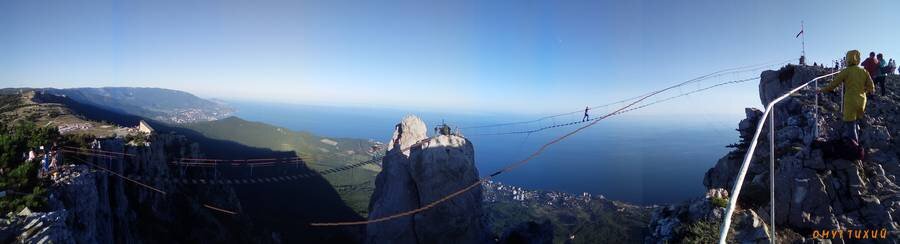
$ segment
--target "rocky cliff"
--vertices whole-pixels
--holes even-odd
[[[162,194],[136,185],[100,169],[81,162],[82,160],[124,175],[142,175],[152,177],[180,177],[186,172],[170,171],[167,163],[173,156],[184,157],[196,154],[196,144],[190,144],[182,136],[168,135],[154,136],[151,146],[129,146],[121,139],[108,139],[101,142],[103,150],[126,153],[134,156],[114,159],[95,156],[68,156],[64,158],[64,167],[59,177],[53,180],[48,201],[50,211],[22,214],[11,219],[3,232],[16,234],[15,240],[26,243],[168,243],[199,242],[240,242],[253,241],[248,234],[235,227],[241,222],[241,217],[223,218],[204,208],[201,203],[210,203],[240,210],[240,204],[232,189],[221,187],[209,187],[202,189],[175,185],[167,182],[145,182],[167,193]]]
[[[886,96],[870,95],[866,116],[860,123],[860,142],[867,152],[867,156],[862,160],[851,161],[829,157],[820,150],[813,147],[813,140],[835,140],[840,138],[840,93],[820,94],[816,105],[815,94],[811,89],[802,90],[774,107],[775,121],[775,186],[775,218],[778,242],[809,243],[831,240],[841,242],[852,241],[887,241],[900,239],[897,222],[900,217],[900,190],[897,180],[900,170],[898,162],[898,148],[891,135],[900,132],[900,118],[897,114],[900,98],[897,93],[900,79],[893,75],[888,78]],[[651,221],[649,242],[684,241],[686,237],[696,241],[704,231],[696,231],[703,226],[709,227],[705,234],[717,238],[725,200],[732,187],[762,112],[748,107],[745,119],[738,124],[741,141],[733,145],[734,150],[720,159],[706,174],[703,184],[709,189],[707,196],[658,210]],[[769,141],[761,139],[749,168],[738,203],[731,240],[739,242],[769,242]],[[762,72],[759,88],[760,100],[763,105],[793,88],[831,70],[806,66],[787,66],[779,70]],[[768,126],[760,138],[767,138]],[[823,86],[831,79],[826,79],[818,85]]]
[[[377,175],[375,191],[370,201],[370,220],[421,207],[455,191],[463,188],[478,180],[479,176],[474,161],[474,148],[466,138],[456,135],[440,135],[430,138],[426,136],[427,128],[422,120],[414,116],[407,116],[396,127],[389,148],[388,156],[383,159],[383,171]],[[482,192],[479,186],[427,211],[410,216],[368,225],[366,242],[371,243],[482,243],[490,241],[484,220],[482,206]],[[426,139],[422,144],[416,144]],[[403,150],[412,147],[407,151]]]
[[[364,227],[357,226],[342,228],[317,228],[309,226],[310,222],[328,220],[362,220],[360,216],[345,204],[325,178],[301,164],[287,166],[248,168],[241,165],[219,165],[215,168],[178,166],[171,163],[180,158],[242,159],[298,157],[297,153],[290,151],[277,151],[249,146],[232,141],[210,138],[194,130],[174,126],[77,102],[66,97],[34,92],[6,95],[0,89],[0,100],[17,102],[6,105],[0,115],[0,123],[20,121],[42,125],[58,123],[90,124],[91,131],[78,131],[64,135],[59,142],[69,146],[88,145],[87,137],[110,138],[102,140],[102,150],[130,154],[135,156],[112,159],[87,155],[65,155],[66,175],[55,182],[42,180],[40,186],[50,189],[49,202],[54,203],[49,208],[35,207],[36,212],[0,219],[0,243],[16,240],[37,242],[45,238],[59,243],[71,239],[77,242],[94,243],[280,243],[357,243],[363,240]],[[150,122],[157,133],[149,138],[150,145],[125,143],[122,133],[143,120]],[[160,194],[89,165],[88,163],[104,167],[167,192]],[[197,184],[193,179],[246,180],[241,184]],[[293,180],[257,182],[249,184],[247,180],[304,175]],[[217,211],[203,205],[223,208],[235,214]],[[9,154],[19,156],[21,150]]]

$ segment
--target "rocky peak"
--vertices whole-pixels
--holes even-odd
[[[419,118],[413,115],[408,115],[402,119],[400,123],[396,125],[390,142],[388,145],[388,151],[392,151],[396,148],[400,149],[402,154],[409,156],[409,151],[401,151],[406,148],[407,148],[420,141],[426,138],[427,128],[424,122]]]
[[[895,92],[900,86],[898,76],[888,76],[886,96],[870,95],[865,118],[860,121],[860,144],[868,151],[865,160],[851,161],[828,157],[812,146],[814,140],[835,140],[840,137],[840,93],[819,94],[817,105],[812,88],[803,90],[774,106],[775,124],[775,181],[776,223],[779,242],[812,242],[813,232],[819,230],[886,230],[891,240],[900,238],[897,221],[900,214],[900,191],[896,179],[900,171],[898,156],[900,151],[894,143],[891,135],[900,132],[900,118],[897,114],[900,98]],[[722,206],[692,208],[728,196],[763,111],[748,108],[744,119],[738,124],[741,142],[731,145],[735,150],[724,156],[707,172],[703,183],[712,194],[656,212],[651,223],[652,236],[648,239],[652,242],[680,240],[685,237],[687,228],[699,222],[720,223]],[[769,142],[765,139],[769,128],[765,127],[744,182],[734,222],[749,223],[731,226],[736,232],[730,236],[739,242],[767,241],[770,235],[765,232],[770,222],[769,209]],[[793,88],[818,76],[833,72],[829,69],[790,65],[776,71],[762,72],[759,88],[760,101],[764,105]],[[819,81],[819,87],[825,86],[830,79]]]
[[[395,128],[388,154],[383,160],[383,168],[376,178],[376,187],[370,201],[370,220],[421,207],[467,186],[479,180],[478,173],[474,163],[474,147],[466,138],[455,135],[439,135],[428,139],[419,145],[415,144],[426,138],[427,126],[416,116],[407,116]],[[367,243],[483,243],[488,241],[489,237],[483,217],[481,188],[477,187],[427,211],[410,216],[367,225]],[[410,145],[415,146],[404,153],[397,153]]]

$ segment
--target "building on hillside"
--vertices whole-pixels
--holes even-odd
[[[154,133],[154,129],[147,123],[143,120],[142,119],[139,123],[138,127],[138,131],[145,134],[150,135]]]

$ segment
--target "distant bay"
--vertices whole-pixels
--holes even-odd
[[[642,204],[655,204],[679,202],[698,195],[705,190],[702,184],[704,173],[731,149],[724,147],[739,140],[736,127],[741,114],[675,117],[625,114],[604,121],[551,147],[540,156],[514,171],[501,175],[496,179],[506,183],[540,190],[563,191],[578,194],[585,192],[613,199]],[[529,120],[540,116],[419,111],[364,107],[337,107],[238,101],[227,101],[238,110],[236,115],[244,119],[263,122],[296,130],[302,130],[329,137],[367,138],[384,142],[390,138],[394,126],[405,114],[415,114],[424,119],[429,127],[437,126],[443,120],[452,126],[463,126]],[[576,127],[572,126],[552,129],[535,133],[497,136],[479,134],[529,129],[556,123],[562,123],[581,119],[577,115],[539,123],[489,129],[463,129],[463,133],[476,146],[476,161],[480,173],[485,176],[509,163],[520,160],[551,139]]]

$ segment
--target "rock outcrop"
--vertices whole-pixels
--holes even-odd
[[[860,124],[860,144],[867,149],[867,157],[863,160],[852,161],[826,157],[821,150],[811,147],[815,139],[835,140],[840,137],[840,94],[832,93],[820,95],[816,106],[814,93],[811,89],[803,90],[775,106],[775,186],[775,220],[779,242],[819,242],[815,234],[824,230],[865,231],[885,232],[889,240],[900,240],[900,188],[897,181],[900,170],[897,147],[891,135],[900,132],[900,97],[894,92],[900,88],[898,76],[890,75],[887,82],[887,96],[870,95],[866,115]],[[732,188],[743,159],[762,112],[748,107],[745,119],[739,122],[740,142],[731,146],[736,149],[724,156],[706,174],[703,183],[710,191],[719,193],[660,210],[655,214],[651,224],[651,235],[647,242],[678,241],[685,236],[684,226],[701,221],[720,223],[724,209],[720,206],[709,208],[692,208],[688,207],[726,197]],[[761,139],[749,168],[738,203],[740,208],[735,215],[732,238],[739,242],[767,242],[770,237],[766,230],[770,222],[769,209],[769,141]],[[788,66],[778,71],[762,72],[760,84],[760,100],[763,105],[793,88],[831,70],[806,66]],[[846,235],[838,238],[825,238],[841,242],[858,240]],[[761,138],[766,138],[767,126]],[[818,84],[823,87],[828,79]]]
[[[474,148],[467,139],[456,135],[440,135],[427,139],[425,123],[415,116],[408,116],[397,125],[388,149],[388,156],[383,159],[383,168],[376,178],[376,187],[371,199],[369,219],[375,219],[422,207],[479,180],[479,175],[474,163]],[[476,187],[457,196],[424,212],[387,221],[369,224],[367,228],[367,243],[484,243],[490,240],[483,217],[481,187]]]
[[[28,243],[125,243],[240,242],[241,231],[237,228],[232,229],[225,226],[232,223],[224,222],[202,207],[194,198],[204,196],[208,200],[241,208],[232,189],[214,186],[195,192],[190,196],[181,193],[194,191],[193,187],[177,186],[170,182],[145,182],[167,193],[162,194],[143,188],[105,171],[81,163],[81,160],[126,175],[140,175],[152,177],[179,177],[187,173],[169,169],[167,162],[173,157],[197,157],[196,144],[189,143],[183,136],[167,135],[154,136],[151,146],[128,146],[122,138],[102,140],[102,150],[131,154],[131,157],[115,158],[92,156],[66,156],[58,176],[53,179],[54,183],[49,187],[48,210],[10,218],[7,228],[0,229],[0,233],[14,233],[17,241]]]
[[[76,243],[76,239],[73,237],[72,232],[67,224],[68,212],[64,210],[59,211],[49,212],[22,213],[5,225],[0,228],[0,232],[5,234],[0,236],[0,240],[11,242],[28,243]]]

